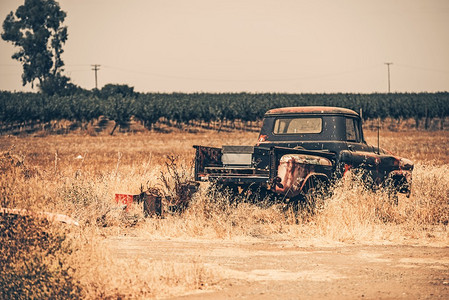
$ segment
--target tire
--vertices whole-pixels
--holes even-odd
[[[294,201],[297,202],[297,209],[300,210],[309,215],[314,215],[323,206],[325,198],[329,195],[329,183],[327,179],[314,177],[310,179],[306,182],[300,195],[298,195]]]

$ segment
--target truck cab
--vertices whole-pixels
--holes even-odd
[[[329,151],[337,154],[342,150],[373,151],[372,147],[367,145],[363,136],[362,123],[358,114],[351,110],[347,109],[332,107],[289,107],[270,110],[265,114],[257,145],[269,147],[274,146],[293,148],[301,147],[308,150]]]

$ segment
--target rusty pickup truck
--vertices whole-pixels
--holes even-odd
[[[305,106],[307,107],[289,107],[273,109],[265,113],[258,140],[254,146],[225,146],[221,148],[201,146],[193,146],[196,150],[195,165],[195,180],[199,182],[213,182],[237,192],[253,187],[279,196],[289,201],[293,199],[302,200],[319,186],[329,187],[337,180],[352,170],[363,174],[365,182],[373,189],[386,188],[397,204],[397,193],[403,193],[410,196],[413,164],[410,160],[396,156],[379,147],[368,145],[364,139],[361,117],[353,110],[335,107]]]

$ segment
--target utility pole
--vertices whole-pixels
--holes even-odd
[[[98,89],[97,80],[97,71],[101,70],[98,68],[102,65],[96,64],[92,65],[90,65],[94,68],[92,69],[95,73],[95,89]]]
[[[388,79],[388,93],[390,93],[390,65],[394,64],[391,62],[386,62],[385,65],[387,65]]]

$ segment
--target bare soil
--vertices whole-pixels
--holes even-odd
[[[180,299],[227,299],[231,298],[258,299],[350,299],[354,298],[373,299],[449,299],[449,247],[439,247],[404,245],[353,245],[334,242],[330,243],[306,240],[289,240],[273,237],[264,239],[220,240],[178,239],[124,236],[106,239],[106,246],[112,250],[112,255],[117,259],[129,261],[130,267],[141,259],[146,260],[179,264],[196,262],[212,272],[215,279],[213,283],[205,285],[202,291],[178,297]]]

